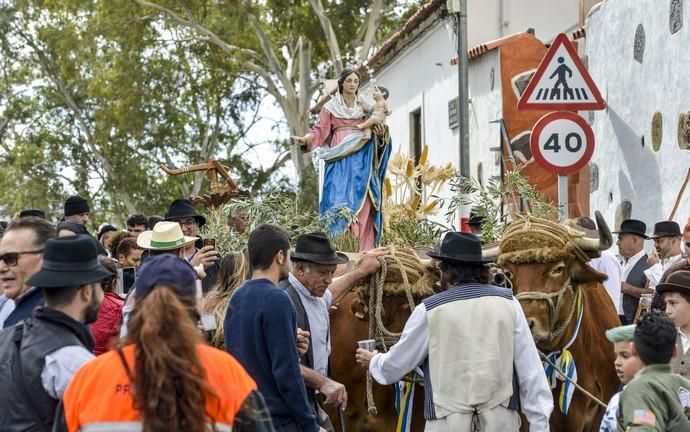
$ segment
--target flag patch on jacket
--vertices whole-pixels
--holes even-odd
[[[633,424],[637,425],[641,425],[656,426],[656,420],[655,415],[653,412],[645,410],[634,410],[633,417]]]

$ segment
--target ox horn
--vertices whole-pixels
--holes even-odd
[[[613,240],[611,232],[602,215],[599,211],[595,211],[595,216],[599,237],[598,239],[594,239],[583,237],[576,240],[577,243],[580,248],[585,251],[601,251],[609,249],[613,245]]]
[[[485,258],[497,258],[500,252],[500,245],[498,244],[493,244],[482,247],[482,256]]]

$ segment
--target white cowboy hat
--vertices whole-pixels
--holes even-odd
[[[171,250],[181,248],[193,243],[199,238],[184,236],[180,226],[177,222],[161,221],[154,226],[153,230],[145,231],[140,234],[137,239],[137,245],[145,249],[154,250]]]

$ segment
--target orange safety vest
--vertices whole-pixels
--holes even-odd
[[[77,371],[63,395],[64,414],[67,430],[71,432],[108,431],[114,432],[140,430],[142,425],[139,414],[135,408],[131,390],[131,383],[117,351],[110,351],[88,362]],[[205,369],[206,378],[216,397],[206,397],[206,411],[218,431],[230,431],[236,414],[251,391],[257,388],[254,381],[237,361],[228,353],[199,343],[197,350],[201,363]],[[127,345],[122,351],[130,369],[134,372],[134,345]]]

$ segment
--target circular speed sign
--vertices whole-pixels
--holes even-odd
[[[537,163],[546,169],[559,175],[566,175],[576,172],[585,166],[590,160],[594,150],[594,134],[589,124],[580,116],[571,112],[554,112],[545,115],[536,123],[531,133],[530,142],[531,151]]]

